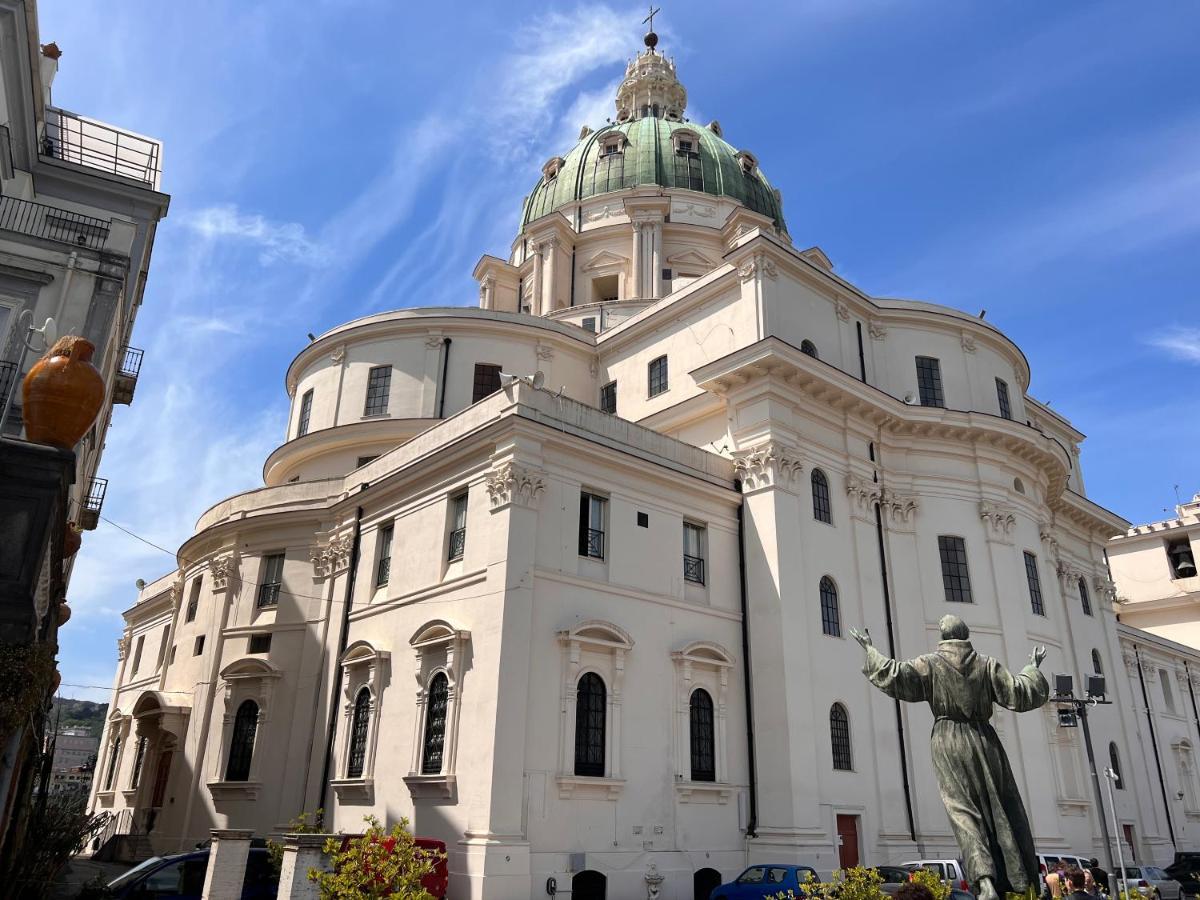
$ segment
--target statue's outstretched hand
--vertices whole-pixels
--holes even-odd
[[[1046,649],[1044,646],[1038,645],[1033,650],[1030,658],[1033,665],[1039,669],[1046,655]]]
[[[851,627],[850,632],[851,636],[860,644],[864,650],[874,645],[869,634],[865,629],[860,631]]]

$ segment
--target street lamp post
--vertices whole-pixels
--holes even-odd
[[[1104,810],[1104,802],[1094,755],[1088,717],[1089,708],[1112,703],[1105,699],[1106,686],[1104,676],[1089,673],[1085,679],[1085,698],[1079,698],[1074,695],[1073,675],[1065,674],[1055,674],[1055,693],[1051,700],[1058,705],[1059,726],[1064,727],[1075,727],[1082,725],[1084,740],[1090,772],[1096,799],[1100,809],[1100,822],[1104,833],[1108,867],[1113,867],[1112,840]]]
[[[1123,854],[1121,846],[1120,834],[1113,792],[1113,785],[1118,781],[1120,776],[1109,766],[1103,770],[1108,787],[1109,803],[1111,811],[1114,832],[1117,836],[1116,841],[1117,862],[1119,875],[1119,898],[1122,893],[1128,898],[1127,882],[1125,875],[1125,868],[1123,864]]]

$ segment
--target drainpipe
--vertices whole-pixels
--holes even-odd
[[[321,780],[320,805],[322,809],[330,809],[326,802],[329,786],[338,710],[338,698],[341,688],[343,672],[340,661],[346,649],[351,605],[356,578],[360,550],[362,507],[358,506],[356,511],[350,558],[343,604],[343,613],[338,642],[338,650],[333,662],[335,671],[331,680],[332,686],[327,727],[327,740]],[[364,483],[361,489],[365,489],[369,486]]]
[[[1134,649],[1142,695],[1145,707],[1156,767],[1157,775],[1164,804],[1164,813],[1166,818],[1169,835],[1174,846],[1176,842],[1170,811],[1170,803],[1164,778],[1156,733],[1150,707],[1139,648],[1135,644]]]
[[[1194,719],[1197,729],[1198,735],[1200,735],[1200,710],[1198,710],[1196,697],[1191,680],[1190,671],[1186,660],[1183,661],[1185,675],[1187,678],[1188,688]]]
[[[66,271],[60,292],[55,314],[55,321],[59,326],[61,331],[65,327],[62,319],[66,304],[69,290],[77,264],[78,259],[78,255],[77,251],[72,251],[69,255],[66,266]]]
[[[740,603],[742,619],[742,648],[743,670],[746,710],[747,744],[749,783],[749,817],[746,828],[746,838],[757,838],[757,780],[751,671],[746,568],[744,510],[745,504],[741,481],[735,481],[734,488],[742,497],[737,509]]]
[[[440,419],[444,418],[444,410],[450,346],[452,342],[450,337],[443,337],[442,362],[442,367],[441,378],[438,386],[437,417]]]

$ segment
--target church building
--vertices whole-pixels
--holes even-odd
[[[1118,836],[1099,800],[1081,730],[1061,724],[1056,707],[995,717],[1026,801],[1039,850],[1101,857],[1121,839],[1127,860],[1169,862],[1175,849],[1200,849],[1200,815],[1165,806],[1143,722],[1144,696],[1124,660],[1104,544],[1130,524],[1086,498],[1076,427],[1029,395],[1030,364],[1018,346],[983,318],[931,303],[871,296],[837,275],[824,251],[792,246],[781,200],[746,136],[687,119],[687,92],[653,32],[626,70],[609,123],[594,123],[535,176],[510,253],[478,261],[479,307],[410,308],[353,319],[304,345],[286,372],[289,430],[264,463],[262,487],[215,502],[178,551],[178,568],[143,588],[129,611],[91,802],[148,851],[175,852],[226,826],[279,833],[297,813],[324,808],[326,829],[360,832],[364,815],[410,820],[415,833],[447,842],[452,898],[543,898],[551,881],[576,897],[701,897],[754,862],[801,862],[819,870],[957,855],[929,759],[929,708],[895,703],[867,684],[849,627],[867,627],[882,652],[910,658],[934,647],[941,615],[962,616],[978,649],[1019,670],[1036,644],[1047,646],[1046,674],[1105,675],[1108,700],[1088,717],[1097,764],[1114,768]]]

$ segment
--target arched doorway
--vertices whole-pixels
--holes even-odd
[[[693,892],[694,900],[710,900],[711,893],[723,882],[720,873],[711,868],[703,868],[696,871],[693,876]]]
[[[605,900],[606,894],[606,875],[593,870],[585,870],[574,875],[572,879],[572,900]]]

